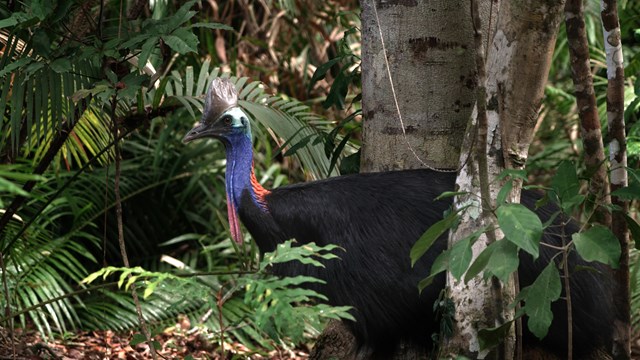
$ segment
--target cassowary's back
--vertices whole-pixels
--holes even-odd
[[[266,196],[267,214],[255,206],[248,193],[242,199],[240,210],[241,219],[256,241],[262,252],[272,251],[278,243],[294,238],[301,243],[314,242],[320,245],[337,244],[347,251],[336,253],[342,259],[326,261],[326,268],[317,268],[294,262],[282,265],[275,269],[278,274],[287,275],[305,274],[324,280],[327,284],[315,288],[328,297],[332,305],[352,305],[357,322],[351,325],[362,346],[379,352],[395,346],[399,338],[412,339],[428,345],[431,334],[439,330],[433,314],[433,304],[444,287],[444,276],[439,276],[419,297],[417,283],[428,275],[433,261],[446,247],[446,235],[437,241],[422,259],[411,269],[409,256],[410,248],[425,230],[443,217],[443,212],[449,208],[452,199],[434,200],[441,192],[454,190],[455,174],[421,170],[404,171],[351,175],[278,188]],[[608,320],[610,303],[584,297],[579,305],[586,314],[595,311]],[[529,284],[546,265],[521,255],[522,265],[519,273],[526,272],[524,286]],[[603,284],[579,284],[579,282],[602,282],[592,277],[577,280],[576,290],[588,293],[591,286],[597,288]],[[567,331],[561,325],[553,332],[552,347],[560,346]],[[532,208],[534,194],[525,192],[523,202]],[[542,248],[543,257],[550,258],[549,249]],[[542,215],[544,223],[548,215],[546,210]],[[556,310],[562,312],[562,306],[559,302]],[[584,316],[578,316],[577,321],[583,320]],[[557,244],[561,240],[550,238]]]

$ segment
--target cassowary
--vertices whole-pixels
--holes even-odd
[[[357,340],[360,357],[376,356],[393,351],[400,341],[411,341],[428,346],[432,335],[440,328],[434,319],[433,305],[446,282],[442,275],[419,295],[416,284],[429,273],[433,260],[446,248],[446,235],[439,239],[414,267],[410,266],[409,253],[411,247],[424,231],[441,218],[451,204],[451,200],[434,200],[441,192],[454,190],[456,174],[426,170],[411,170],[349,175],[268,190],[262,187],[255,178],[252,157],[252,138],[248,115],[238,106],[236,89],[230,81],[216,78],[207,91],[202,119],[185,137],[183,141],[212,137],[222,141],[226,150],[227,165],[226,178],[227,205],[232,239],[242,242],[240,219],[252,235],[262,253],[275,250],[277,244],[294,238],[299,243],[336,244],[347,250],[339,254],[341,259],[325,262],[326,268],[312,267],[293,262],[276,267],[273,272],[280,275],[309,275],[326,281],[314,289],[327,296],[331,305],[351,305],[356,322],[348,323]],[[584,262],[572,253],[569,261],[572,272],[577,266],[593,266],[597,271],[576,271],[571,276],[574,352],[578,357],[600,346],[610,347],[613,309],[610,293],[611,275],[603,266]],[[565,301],[559,300],[553,306],[554,320],[548,335],[540,342],[525,329],[524,343],[540,345],[562,356],[567,346],[567,318]],[[542,245],[539,258],[535,261],[527,254],[522,255],[519,271],[520,286],[524,287],[531,284],[557,251]],[[556,219],[557,226],[551,226],[544,234],[543,242],[562,245],[562,234],[570,235],[578,230],[571,222],[563,228]],[[535,208],[536,193],[524,191],[521,202],[531,209]],[[536,210],[544,223],[556,209],[549,205]]]

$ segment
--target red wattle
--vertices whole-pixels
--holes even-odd
[[[227,203],[228,217],[230,228],[231,236],[234,241],[239,244],[243,244],[243,238],[241,230],[237,212],[233,204],[228,195],[227,196]]]

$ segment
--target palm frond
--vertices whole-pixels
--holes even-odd
[[[325,153],[320,129],[327,127],[333,123],[312,112],[308,106],[296,100],[282,96],[275,96],[267,94],[264,86],[258,81],[251,81],[247,78],[239,78],[222,73],[216,68],[209,72],[209,59],[203,63],[196,82],[196,77],[192,67],[187,67],[184,76],[176,72],[172,74],[166,88],[168,96],[166,101],[182,104],[193,118],[202,111],[204,95],[208,85],[215,77],[228,77],[234,84],[239,94],[239,104],[253,116],[254,125],[253,129],[257,132],[261,131],[256,123],[273,131],[281,143],[285,143],[296,147],[295,155],[315,180],[330,175],[338,175],[338,170],[334,168],[330,173],[330,161]]]

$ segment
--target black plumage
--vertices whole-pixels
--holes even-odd
[[[240,240],[238,217],[250,232],[262,252],[273,251],[278,243],[294,238],[300,244],[314,242],[320,245],[337,244],[347,251],[337,253],[341,259],[327,261],[324,269],[292,262],[276,266],[274,273],[282,275],[308,275],[324,280],[325,285],[314,285],[315,289],[326,295],[331,305],[351,305],[357,321],[348,323],[358,341],[357,351],[368,356],[378,355],[393,351],[400,341],[413,341],[428,348],[432,334],[438,331],[438,325],[434,319],[433,304],[445,284],[444,276],[439,276],[422,294],[418,294],[417,283],[428,274],[434,260],[446,247],[446,235],[439,239],[414,267],[410,266],[409,253],[411,247],[424,231],[441,218],[451,204],[451,200],[434,200],[441,192],[454,190],[455,174],[423,170],[412,170],[352,175],[265,190],[255,180],[252,167],[250,126],[245,113],[236,106],[235,90],[230,82],[215,79],[209,91],[202,121],[187,134],[185,142],[202,137],[216,137],[224,143],[227,151],[227,190],[229,215],[233,239]],[[569,259],[573,313],[574,347],[576,356],[586,354],[598,346],[610,347],[613,310],[611,295],[611,275],[605,266],[583,262],[573,252]],[[566,303],[562,299],[553,304],[554,320],[547,337],[540,342],[525,330],[525,342],[540,345],[561,355],[565,353],[567,344]],[[530,285],[557,251],[543,246],[536,262],[527,253],[520,256],[519,278],[522,287]],[[555,224],[545,231],[542,241],[558,246],[562,244],[562,234],[569,236],[578,229],[571,221],[563,227],[556,218]],[[544,224],[557,209],[549,204],[536,211]],[[522,203],[533,210],[538,195],[524,190]],[[575,271],[577,266],[592,266],[596,271]]]

